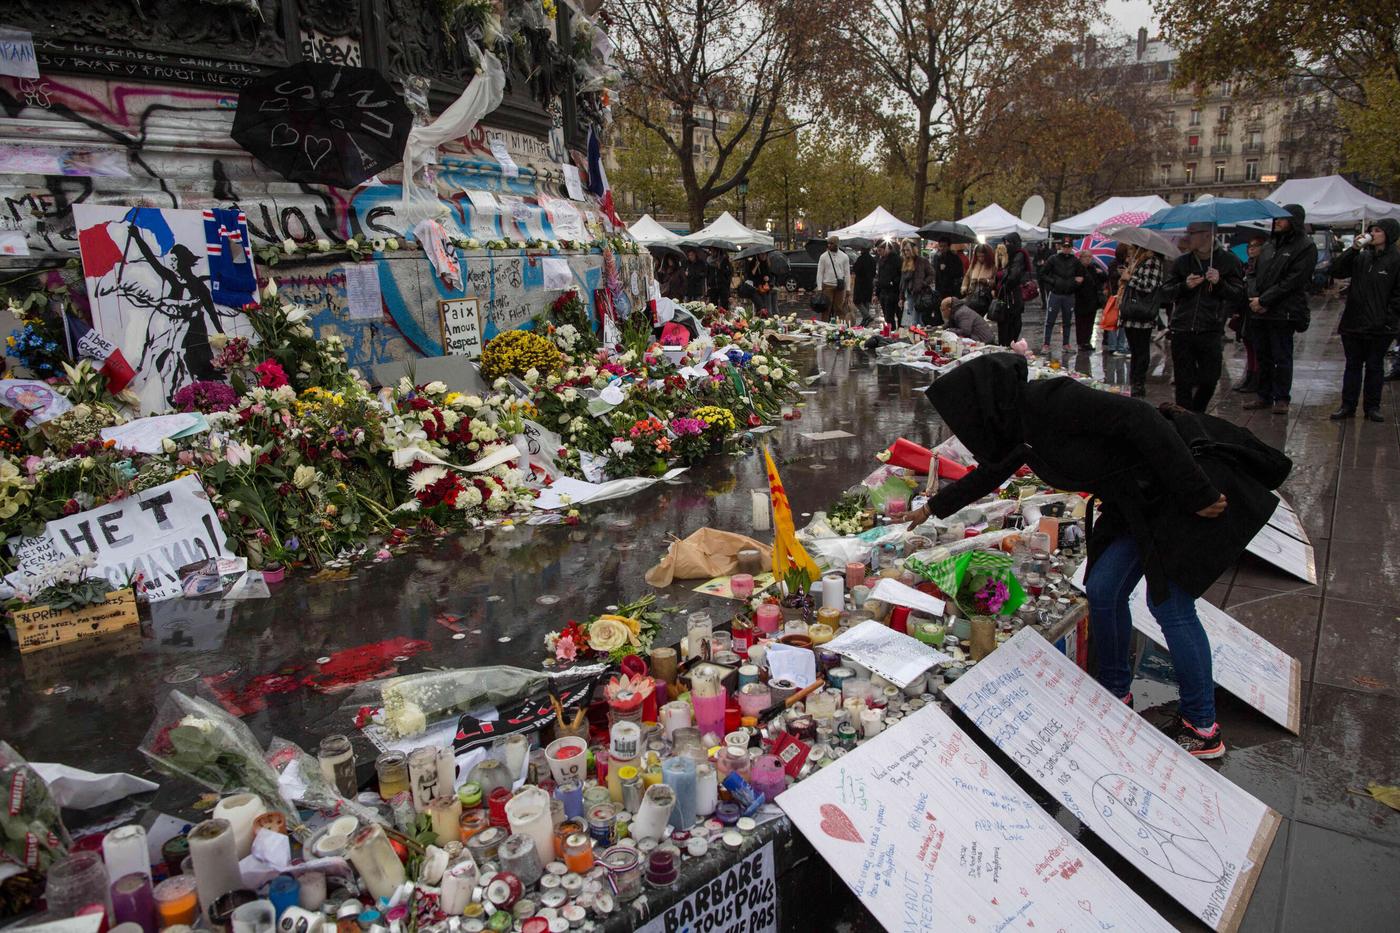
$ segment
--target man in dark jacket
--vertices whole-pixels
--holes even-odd
[[[951,240],[938,240],[938,251],[935,263],[935,291],[939,300],[940,309],[944,299],[961,297],[962,280],[965,272],[960,258],[953,250]]]
[[[1291,217],[1274,219],[1272,236],[1261,252],[1248,293],[1251,316],[1247,326],[1254,334],[1259,377],[1257,399],[1243,405],[1248,410],[1272,408],[1274,414],[1287,415],[1290,405],[1294,350],[1294,334],[1306,329],[1310,320],[1307,292],[1317,262],[1317,248],[1305,230],[1305,211],[1301,205],[1291,204],[1284,207]]]
[[[688,247],[686,253],[686,261],[684,265],[684,300],[689,301],[704,301],[709,283],[709,265],[700,253],[700,249],[696,247]]]
[[[1070,347],[1070,329],[1075,307],[1075,293],[1085,277],[1085,272],[1075,255],[1072,241],[1067,238],[1059,241],[1057,252],[1049,258],[1045,266],[1043,279],[1048,289],[1044,331],[1043,350],[1049,351],[1057,317],[1062,321],[1063,338],[1062,347],[1067,351]]]
[[[1192,223],[1188,229],[1192,249],[1176,259],[1169,269],[1163,291],[1164,298],[1175,303],[1169,322],[1176,403],[1187,410],[1204,413],[1219,383],[1222,366],[1222,341],[1225,322],[1245,293],[1242,265],[1232,253],[1214,244],[1214,225],[1208,223]]]
[[[871,306],[875,285],[877,262],[868,247],[862,247],[852,264],[853,286],[853,299],[862,326],[868,325],[872,319]]]
[[[899,327],[900,307],[901,260],[897,245],[892,242],[885,242],[879,248],[879,256],[876,273],[876,291],[885,320],[891,328]]]
[[[1338,259],[1333,267],[1334,278],[1351,278],[1346,303],[1339,325],[1346,361],[1342,387],[1341,407],[1330,416],[1333,421],[1354,417],[1364,381],[1364,408],[1366,420],[1383,423],[1385,419],[1380,411],[1386,350],[1400,332],[1400,221],[1387,219],[1371,224],[1368,237],[1359,237]]]

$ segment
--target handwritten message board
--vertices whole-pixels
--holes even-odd
[[[887,930],[914,933],[955,929],[1040,931],[1049,932],[1094,930],[1143,931],[1171,930],[1168,924],[1038,805],[938,707],[931,704],[778,796],[777,801],[809,841]]]
[[[1268,524],[1281,531],[1305,543],[1310,543],[1310,539],[1305,530],[1296,512],[1288,501],[1279,495],[1279,502],[1273,514],[1270,518]]]
[[[772,842],[746,856],[639,928],[637,933],[671,933],[739,931],[746,933],[776,933],[778,908]]]
[[[42,534],[22,539],[14,546],[20,569],[10,578],[33,576],[70,557],[94,554],[97,561],[92,573],[106,577],[114,586],[123,586],[138,573],[142,575],[151,602],[181,595],[178,568],[227,553],[225,534],[199,480],[188,476],[137,493],[126,499],[48,522]]]
[[[873,619],[868,619],[828,642],[826,648],[869,668],[902,689],[932,666],[952,660],[950,656],[910,636],[896,631]]]
[[[1227,613],[1201,598],[1196,603],[1196,611],[1211,645],[1213,678],[1223,688],[1295,734],[1300,733],[1301,711],[1301,667],[1298,661],[1243,625]],[[1168,647],[1165,637],[1148,607],[1145,582],[1130,595],[1129,604],[1134,628],[1162,647]]]
[[[134,593],[130,588],[108,593],[106,601],[81,608],[58,609],[42,606],[15,611],[14,620],[20,653],[24,653],[118,631],[140,624]]]
[[[1233,932],[1238,926],[1280,821],[1279,814],[1192,756],[1109,693],[1031,629],[1023,629],[944,691],[946,696],[1033,779],[1120,854],[1213,929]]]
[[[482,349],[480,314],[480,302],[475,296],[461,299],[442,300],[438,301],[441,321],[442,345],[447,356],[463,356],[473,359],[480,357]]]
[[[1308,583],[1316,585],[1317,578],[1314,549],[1306,540],[1300,540],[1274,524],[1270,523],[1264,526],[1246,548],[1248,552]],[[1286,523],[1286,515],[1279,522]],[[1276,509],[1275,516],[1280,510]]]

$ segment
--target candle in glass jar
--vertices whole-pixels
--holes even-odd
[[[755,586],[754,577],[747,573],[736,573],[730,577],[730,589],[733,597],[742,600],[748,600],[753,594]]]
[[[402,751],[391,751],[380,755],[376,762],[380,798],[386,802],[399,793],[409,790],[407,756]]]
[[[117,924],[132,923],[139,925],[145,933],[154,933],[157,928],[155,905],[150,876],[140,871],[128,873],[120,877],[112,884],[110,893],[114,920]]]
[[[696,764],[696,818],[707,818],[714,814],[718,801],[718,776],[714,765],[708,762]]]
[[[711,733],[721,736],[724,732],[724,721],[726,701],[725,691],[718,678],[710,673],[697,674],[691,676],[691,701],[695,708],[696,723],[702,735]]]
[[[549,794],[538,787],[527,785],[506,804],[506,816],[512,833],[526,835],[534,840],[541,864],[551,861],[553,857],[553,826]]]
[[[761,552],[754,548],[740,548],[736,554],[737,568],[738,572],[755,576],[763,572],[762,557]]]
[[[180,874],[168,878],[156,885],[153,896],[160,927],[167,928],[178,925],[191,926],[195,924],[199,909],[199,903],[196,876]]]
[[[349,859],[374,898],[390,898],[405,881],[404,868],[383,830],[378,824],[370,823],[361,828],[350,841]]]
[[[408,769],[410,788],[415,812],[426,812],[429,802],[434,798],[440,795],[438,791],[439,778],[438,761],[438,750],[430,745],[414,749],[408,756]]]
[[[671,812],[669,820],[672,827],[678,830],[688,830],[696,821],[696,762],[688,756],[676,756],[663,760],[663,780],[675,793],[675,804]]]
[[[300,874],[297,879],[299,883],[298,900],[298,906],[306,910],[319,911],[327,898],[327,883],[325,873],[320,871],[305,871]]]
[[[133,872],[142,873],[148,880],[151,876],[146,830],[142,826],[133,824],[116,828],[106,834],[102,842],[102,855],[110,879],[120,879]]]
[[[697,658],[701,660],[708,660],[710,656],[710,641],[713,631],[713,622],[708,613],[696,612],[690,615],[687,621],[687,657],[692,658]]]
[[[741,687],[737,696],[737,701],[742,715],[756,717],[764,711],[771,703],[770,691],[767,685],[755,682]]]
[[[456,795],[436,797],[429,802],[427,810],[430,817],[432,829],[437,838],[437,845],[441,846],[451,841],[461,841],[460,821],[463,807]]]
[[[102,861],[96,852],[77,852],[56,861],[50,866],[47,879],[46,896],[50,916],[55,919],[64,919],[75,916],[89,909],[106,914],[109,908],[109,878]]]
[[[650,656],[652,674],[655,678],[668,684],[672,684],[676,682],[678,661],[676,650],[671,647],[652,648]]]
[[[783,614],[781,609],[776,603],[762,603],[755,612],[755,620],[757,628],[765,634],[775,634],[781,626]],[[752,648],[750,653],[752,657]]]
[[[231,825],[227,820],[215,818],[196,825],[189,833],[191,858],[197,883],[199,900],[206,917],[215,900],[223,895],[243,887],[238,862],[237,845]]]
[[[238,856],[241,860],[250,854],[254,831],[254,821],[267,810],[261,799],[257,795],[250,793],[240,793],[223,798],[216,804],[212,812],[213,818],[227,820],[234,834]]]
[[[339,794],[346,798],[353,798],[358,790],[355,767],[355,755],[349,738],[342,734],[332,734],[321,739],[318,749],[318,759],[322,773],[326,780],[334,786]]]

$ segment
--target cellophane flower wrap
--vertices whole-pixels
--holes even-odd
[[[19,753],[7,743],[0,741],[0,789],[4,796],[4,803],[0,807],[0,862],[19,866],[24,870],[45,873],[53,862],[67,855],[70,842],[68,834],[62,822],[60,808],[51,795],[46,783]]]

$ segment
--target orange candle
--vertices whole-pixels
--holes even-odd
[[[159,923],[162,928],[178,925],[193,926],[199,910],[198,896],[195,878],[191,875],[175,875],[159,883],[154,890],[154,897]]]
[[[490,825],[489,815],[484,811],[479,809],[466,811],[461,816],[459,824],[460,830],[460,841],[465,844],[468,839],[485,829]]]
[[[593,868],[595,859],[591,840],[588,835],[581,833],[576,833],[568,837],[565,843],[564,858],[565,864],[570,871],[580,874],[586,874]]]

